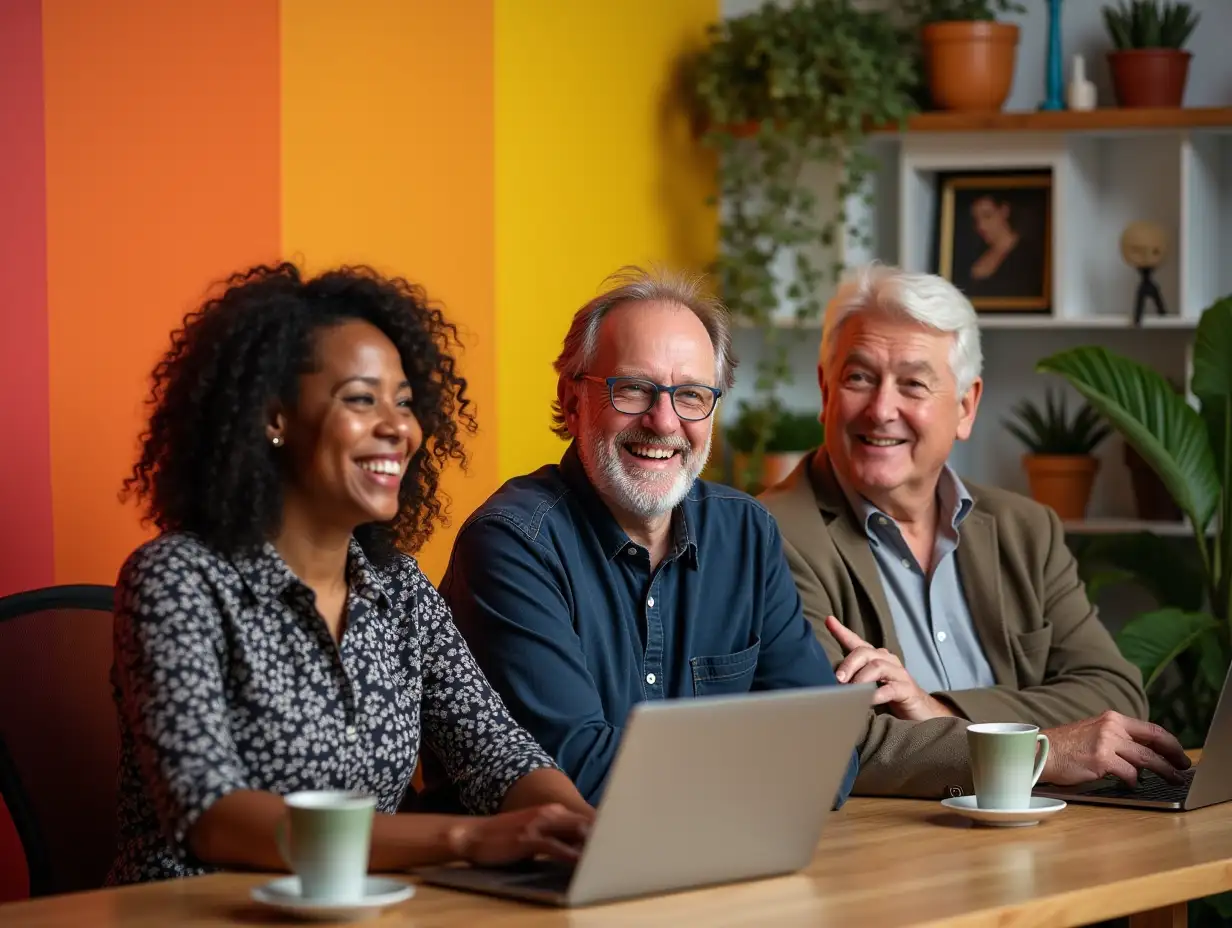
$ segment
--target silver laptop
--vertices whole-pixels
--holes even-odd
[[[810,862],[856,746],[865,729],[874,683],[638,703],[630,714],[588,841],[575,867],[535,861],[509,867],[444,866],[420,869],[415,873],[426,883],[562,906],[575,906],[797,872]]]
[[[1140,773],[1137,787],[1130,787],[1118,778],[1110,777],[1071,787],[1042,786],[1033,791],[1035,795],[1075,802],[1177,811],[1187,811],[1232,800],[1232,668],[1230,666],[1205,741],[1201,761],[1182,773],[1184,780],[1181,784],[1174,784],[1148,770]]]

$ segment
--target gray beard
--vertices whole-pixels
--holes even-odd
[[[638,427],[620,432],[614,439],[607,441],[597,433],[579,444],[585,469],[598,490],[631,515],[644,519],[654,519],[668,514],[683,500],[706,465],[711,449],[711,435],[701,453],[695,453],[684,439],[664,439]],[[628,472],[622,463],[620,453],[622,446],[631,442],[670,447],[680,451],[682,465],[674,476],[660,475],[635,475]]]

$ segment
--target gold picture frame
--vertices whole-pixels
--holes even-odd
[[[1052,268],[1052,175],[1050,170],[1028,170],[1008,172],[971,172],[944,174],[939,177],[940,207],[938,211],[936,272],[963,291],[977,311],[1046,313],[1051,310]],[[970,218],[970,226],[959,226],[960,215]]]

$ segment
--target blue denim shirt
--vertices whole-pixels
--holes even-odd
[[[629,712],[639,701],[837,684],[831,666],[805,618],[774,519],[758,501],[735,489],[698,480],[673,515],[671,551],[652,574],[647,550],[628,539],[587,479],[572,445],[559,463],[507,482],[464,523],[440,589],[479,664],[514,716],[555,759],[590,803],[598,804]],[[847,798],[857,773],[858,753],[854,752],[835,803]]]

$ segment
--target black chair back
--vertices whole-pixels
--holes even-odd
[[[18,593],[0,599],[0,789],[26,853],[32,897],[101,887],[115,853],[119,732],[111,691],[113,587],[100,585],[68,585]]]

